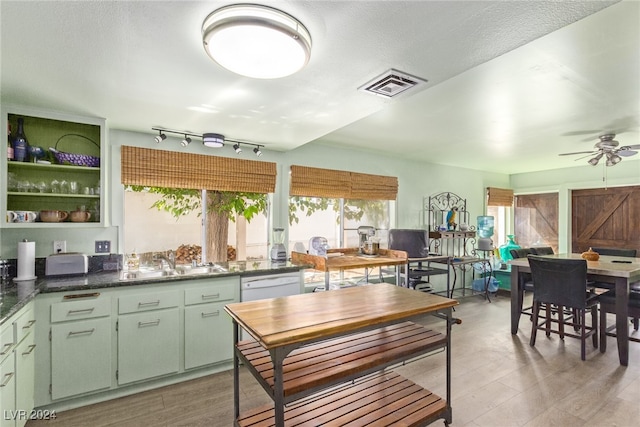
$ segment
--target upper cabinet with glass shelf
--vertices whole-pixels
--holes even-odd
[[[2,116],[5,130],[11,132],[1,157],[2,177],[0,188],[5,195],[0,202],[1,227],[8,228],[97,226],[104,225],[104,194],[106,147],[105,119],[85,118],[56,113],[43,112],[25,108],[8,106],[3,108]],[[11,159],[9,145],[16,137],[20,120],[28,144],[26,161]],[[77,211],[87,211],[83,214],[71,214]]]

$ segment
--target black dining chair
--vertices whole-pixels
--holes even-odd
[[[531,316],[532,312],[532,306],[530,306],[523,308],[523,303],[524,295],[527,291],[533,293],[533,281],[530,273],[524,272],[520,272],[518,279],[518,284],[522,297],[519,301],[519,309],[520,313]],[[519,249],[510,249],[510,254],[513,259],[526,258],[531,252],[529,248],[521,248]]]
[[[554,251],[552,247],[547,246],[545,247],[532,247],[530,248],[531,254],[536,255],[550,255],[554,254]]]
[[[615,248],[606,248],[592,247],[591,249],[596,252],[600,255],[610,256],[631,257],[637,257],[637,249]]]
[[[611,290],[599,295],[600,309],[600,351],[604,353],[606,350],[606,337],[611,336],[615,337],[616,333],[614,332],[616,328],[615,324],[607,327],[607,313],[611,313],[615,314],[615,303],[616,295],[615,290]],[[636,292],[630,292],[629,296],[628,311],[628,315],[633,318],[636,319],[640,318],[640,293]],[[640,337],[629,336],[629,341],[640,342]],[[638,324],[634,321],[634,330],[638,331]]]
[[[529,254],[528,258],[534,284],[532,326],[530,345],[535,346],[537,331],[544,330],[548,338],[551,333],[557,333],[562,340],[566,336],[581,339],[581,359],[586,360],[586,341],[591,335],[594,347],[598,348],[598,295],[587,291],[587,262],[582,259],[553,259]],[[565,317],[564,309],[571,309],[577,315]],[[552,305],[558,306],[557,319],[552,316]],[[591,325],[586,324],[586,312],[591,311]],[[540,320],[540,312],[544,304],[545,314]],[[557,324],[557,329],[552,329],[552,324]],[[572,326],[567,331],[564,326]]]

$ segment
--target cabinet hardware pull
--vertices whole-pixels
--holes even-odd
[[[10,373],[5,374],[5,379],[3,383],[1,385],[0,383],[0,387],[5,387],[9,382],[14,375],[14,372],[10,372]]]
[[[90,308],[84,309],[68,310],[68,315],[80,314],[87,313],[92,313],[94,309],[94,307]]]
[[[154,321],[140,322],[138,322],[138,327],[155,326],[159,325],[160,321],[160,319],[158,319]]]
[[[149,306],[153,306],[158,305],[160,304],[160,300],[155,300],[157,301],[145,302],[140,302],[138,303],[138,307]]]
[[[84,334],[92,334],[95,330],[95,328],[91,328],[93,329],[78,331],[70,331],[68,334],[69,337],[72,336]]]
[[[3,350],[1,353],[0,351],[0,355],[4,355],[8,353],[11,348],[12,348],[14,344],[15,343],[12,342],[4,344]]]
[[[98,292],[94,292],[96,293],[80,294],[74,294],[66,295],[62,298],[65,299],[69,299],[88,298],[96,297],[100,296],[100,293]]]
[[[22,353],[23,357],[25,355],[28,355],[32,353],[36,346],[34,343],[33,345],[29,345],[29,350],[26,351]]]
[[[201,314],[202,318],[210,317],[215,316],[219,316],[220,312],[218,309],[217,311],[208,313],[202,312]]]
[[[25,329],[28,329],[35,324],[36,320],[34,319],[32,320],[30,320],[26,325],[21,328]]]
[[[218,293],[214,294],[210,294],[208,295],[202,294],[202,299],[209,299],[214,298],[216,299],[220,297],[220,294]]]

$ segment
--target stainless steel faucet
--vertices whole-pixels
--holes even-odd
[[[169,250],[167,254],[163,253],[154,253],[153,255],[153,259],[156,260],[162,260],[166,262],[169,266],[171,270],[175,270],[175,253],[171,250]]]

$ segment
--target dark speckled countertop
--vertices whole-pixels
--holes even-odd
[[[72,276],[44,277],[28,282],[21,282],[18,287],[14,281],[3,284],[0,311],[0,326],[4,323],[7,319],[35,297],[39,293],[71,291],[130,286],[165,282],[195,280],[210,277],[266,275],[298,271],[311,266],[294,264],[290,262],[276,263],[266,260],[258,261],[233,261],[225,263],[217,263],[227,271],[189,275],[175,275],[144,279],[137,279],[121,280],[119,271],[105,271],[79,276]]]

